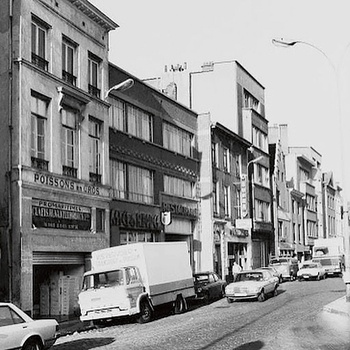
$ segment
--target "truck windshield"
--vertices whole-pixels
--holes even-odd
[[[92,274],[88,275],[84,277],[83,286],[83,290],[91,289],[95,288],[108,287],[119,285],[123,285],[124,281],[123,270],[113,270],[115,271],[110,271]]]

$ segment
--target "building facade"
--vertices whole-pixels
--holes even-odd
[[[197,267],[199,271],[207,270],[216,272],[224,278],[228,278],[232,271],[233,260],[245,269],[251,268],[252,253],[251,249],[252,243],[249,228],[241,224],[248,219],[249,213],[247,167],[248,149],[251,144],[219,123],[212,123],[209,114],[199,115],[198,128],[198,147],[201,152],[200,177],[201,192],[200,203],[200,225],[199,234],[202,245],[200,263]]]
[[[109,153],[111,196],[111,246],[136,242],[179,241],[187,241],[193,269],[195,269],[196,256],[200,246],[197,236],[198,206],[199,190],[198,184],[199,172],[199,158],[197,144],[197,114],[174,100],[116,66],[110,63],[109,74],[109,82],[111,87],[131,78],[135,81],[133,87],[125,91],[111,91],[108,98],[110,104]]]
[[[87,1],[70,1],[31,0],[27,1],[2,1],[0,7],[2,33],[0,58],[1,66],[0,99],[2,104],[0,135],[3,141],[3,150],[0,154],[1,161],[0,180],[1,287],[2,299],[11,300],[32,316],[66,315],[75,313],[78,307],[77,298],[86,261],[93,250],[109,246],[109,196],[108,115],[109,105],[102,98],[102,94],[108,87],[108,32],[117,28],[116,24]]]

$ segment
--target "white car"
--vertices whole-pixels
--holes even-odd
[[[272,294],[270,295],[276,296],[278,292],[277,293],[278,283],[278,277],[274,276],[270,271],[261,269],[257,269],[255,270],[249,270],[240,272],[236,277],[235,281],[226,286],[225,293],[228,302],[231,303],[236,300],[245,299],[256,299],[262,302],[266,300],[267,295]]]
[[[58,335],[58,324],[56,320],[50,319],[34,320],[12,303],[8,303],[0,302],[0,349],[3,350],[13,349],[30,350],[36,350],[49,349],[55,342]]]
[[[307,261],[301,265],[301,266],[297,274],[297,277],[299,281],[304,280],[314,279],[318,280],[326,278],[326,273],[325,269],[319,262]]]

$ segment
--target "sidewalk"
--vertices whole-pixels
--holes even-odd
[[[346,296],[343,297],[338,299],[328,304],[323,307],[323,310],[328,312],[343,315],[349,317],[350,317],[350,302],[346,302]]]
[[[65,335],[70,335],[76,332],[80,332],[88,330],[94,328],[94,326],[90,326],[85,324],[81,322],[79,318],[75,318],[77,319],[73,319],[59,322],[59,331],[60,337],[67,336]]]

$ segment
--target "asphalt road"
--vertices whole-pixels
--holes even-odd
[[[345,287],[341,278],[329,278],[322,281],[286,282],[281,285],[277,297],[272,297],[262,303],[255,301],[235,302],[229,305],[225,299],[221,299],[210,304],[201,306],[193,304],[192,310],[184,314],[178,315],[161,314],[153,322],[143,325],[132,322],[122,322],[102,328],[74,334],[66,337],[59,338],[52,350],[60,350],[77,349],[81,350],[100,349],[121,349],[125,350],[138,349],[164,349],[168,350],[177,349],[191,349],[202,350],[206,349],[253,350],[298,349],[317,350],[350,350],[350,319],[344,316],[331,314],[322,310],[323,306],[345,295]]]

